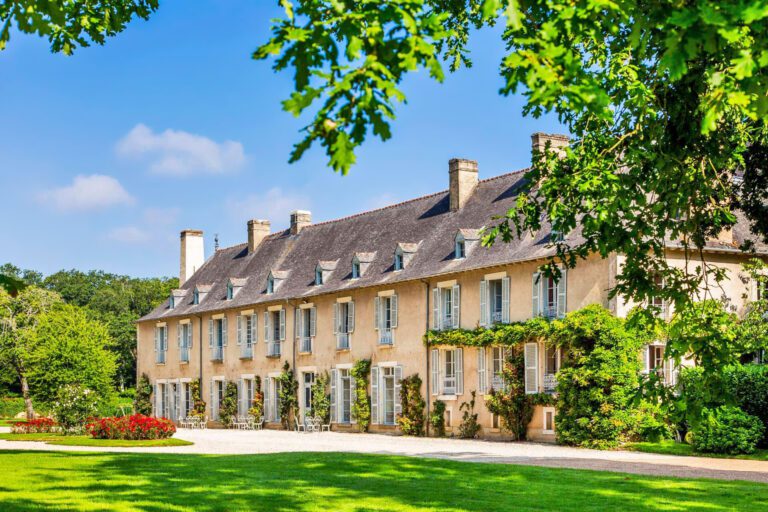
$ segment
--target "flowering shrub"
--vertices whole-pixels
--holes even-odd
[[[40,418],[32,420],[12,423],[11,432],[15,434],[46,433],[50,433],[54,431],[56,424],[52,418]]]
[[[93,438],[100,439],[143,440],[163,439],[171,437],[176,431],[174,424],[169,420],[162,418],[155,418],[139,414],[130,416],[101,418],[90,423],[86,426],[86,430]]]
[[[52,406],[54,416],[60,426],[63,433],[80,433],[90,418],[94,417],[97,413],[99,400],[95,392],[76,384],[63,386],[57,393],[57,400]]]

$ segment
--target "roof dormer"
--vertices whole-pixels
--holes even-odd
[[[352,270],[351,275],[352,279],[357,279],[361,277],[367,270],[370,264],[375,258],[377,252],[358,252],[353,256],[352,263]]]
[[[195,286],[193,293],[193,304],[196,305],[200,304],[207,296],[213,286],[209,284],[200,284]]]
[[[476,245],[480,238],[480,229],[459,229],[455,235],[454,240],[454,259],[464,259],[468,254]]]
[[[271,270],[269,274],[268,274],[265,292],[266,294],[270,294],[274,293],[288,276],[289,271]]]
[[[247,278],[230,278],[227,283],[227,291],[226,300],[233,300],[237,294],[245,285],[247,281]]]
[[[331,274],[336,268],[338,260],[332,261],[319,261],[315,269],[315,275],[314,284],[317,286],[321,285],[328,280]]]
[[[417,243],[404,243],[402,242],[397,244],[395,251],[393,268],[396,271],[402,270],[409,265],[411,260],[417,251],[419,244]]]
[[[169,299],[169,309],[174,309],[178,304],[182,302],[183,298],[187,295],[187,290],[181,289],[175,289],[171,291]]]

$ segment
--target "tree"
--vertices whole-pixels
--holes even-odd
[[[51,42],[51,52],[60,52],[69,55],[78,47],[88,47],[91,43],[104,44],[107,38],[115,35],[124,30],[133,17],[146,19],[158,8],[159,0],[105,0],[97,2],[82,0],[51,1],[45,0],[10,0],[0,3],[0,50],[4,49],[10,37],[11,29],[15,28],[21,32],[45,37]]]
[[[522,113],[536,117],[553,111],[574,138],[563,152],[546,150],[536,155],[515,207],[502,214],[483,240],[487,244],[550,228],[567,235],[554,243],[557,251],[543,271],[559,277],[558,262],[571,266],[595,252],[603,256],[616,252],[627,256],[613,292],[642,301],[655,296],[670,300],[681,310],[701,284],[717,283],[726,277],[724,271],[701,261],[681,270],[670,266],[665,257],[670,240],[688,253],[702,257],[706,242],[732,226],[743,215],[768,242],[768,131],[765,120],[768,113],[768,7],[759,2],[678,1],[454,0],[280,0],[286,15],[273,23],[271,39],[253,53],[255,59],[274,58],[274,69],[294,72],[294,90],[282,107],[297,117],[308,110],[313,116],[289,159],[296,161],[316,142],[325,148],[331,168],[346,174],[355,162],[354,151],[371,133],[384,141],[390,137],[396,106],[407,99],[400,86],[408,74],[425,69],[437,82],[444,79],[444,65],[451,71],[471,64],[467,45],[471,31],[505,22],[503,40],[509,50],[500,67],[503,95],[521,92],[527,101]]]
[[[4,366],[12,369],[19,383],[25,404],[27,418],[32,419],[35,414],[30,392],[29,381],[29,372],[34,363],[31,360],[40,340],[35,334],[41,316],[62,300],[56,293],[33,286],[29,286],[21,290],[15,298],[0,287],[0,360]]]
[[[30,336],[35,339],[35,346],[29,356],[28,375],[32,397],[41,404],[52,405],[57,401],[59,389],[69,385],[77,385],[94,393],[100,405],[107,404],[113,393],[113,380],[116,367],[115,358],[108,348],[111,344],[111,338],[105,325],[89,316],[87,310],[68,304],[59,304],[40,315],[36,325]]]

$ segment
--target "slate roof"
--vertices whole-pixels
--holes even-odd
[[[545,227],[536,236],[526,235],[509,243],[497,243],[489,248],[474,243],[464,259],[454,259],[454,240],[459,229],[471,235],[490,222],[493,216],[505,213],[514,203],[527,169],[481,181],[461,210],[450,212],[448,190],[386,207],[335,220],[309,225],[293,236],[288,229],[267,236],[251,255],[246,243],[219,250],[182,286],[182,290],[213,283],[205,301],[193,306],[190,293],[184,300],[177,300],[175,309],[170,309],[167,301],[139,320],[154,320],[256,305],[387,284],[547,257],[555,252],[549,245],[550,231]],[[404,269],[399,271],[393,270],[395,248],[406,245],[416,251]],[[226,301],[226,285],[229,278],[248,278],[246,284],[232,300]],[[321,285],[314,285],[315,272],[318,262],[326,263],[339,261]],[[352,260],[356,253],[361,261],[372,259],[360,278],[351,280]],[[749,235],[748,225],[742,221],[733,231],[738,245]],[[265,294],[269,272],[282,279],[273,294]],[[761,245],[761,251],[767,251],[768,247]]]

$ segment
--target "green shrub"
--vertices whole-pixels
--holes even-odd
[[[366,432],[370,426],[371,420],[371,401],[367,391],[370,374],[371,360],[367,359],[357,360],[349,373],[354,380],[354,399],[351,405],[351,413],[360,432]]]
[[[236,383],[231,381],[226,384],[226,386],[223,398],[219,407],[219,415],[221,423],[228,427],[236,416],[238,411],[238,387]]]
[[[311,414],[322,419],[324,424],[329,423],[330,421],[330,400],[329,385],[330,379],[327,372],[322,372],[317,375],[311,388],[312,402],[312,409]]]
[[[506,349],[506,358],[502,370],[503,380],[505,384],[501,389],[491,389],[486,401],[486,406],[489,411],[500,418],[502,429],[511,433],[516,440],[526,440],[527,428],[533,416],[534,403],[539,395],[525,394],[524,369],[524,358],[523,351],[518,347]]]
[[[754,452],[758,442],[762,438],[765,428],[760,419],[746,413],[737,407],[727,406],[722,406],[715,409],[704,409],[701,420],[691,433],[690,439],[695,449],[700,452],[734,454],[748,454]]]
[[[254,379],[254,394],[252,402],[248,411],[248,414],[254,417],[257,421],[264,416],[264,396],[262,388],[262,381],[260,376],[256,376]]]
[[[644,442],[651,442],[655,443],[672,438],[672,427],[666,419],[659,405],[643,401],[637,408],[633,410],[632,423],[632,427],[630,436],[633,441]]]
[[[152,414],[152,399],[153,387],[147,374],[142,374],[138,382],[134,399],[134,409],[137,414],[145,415],[148,416]]]
[[[25,411],[25,407],[24,403],[23,398],[20,397],[16,398],[0,398],[0,417],[11,418],[15,417],[18,414]]]
[[[476,391],[471,391],[471,398],[469,402],[463,402],[460,406],[460,411],[463,411],[462,420],[461,424],[459,426],[459,437],[466,439],[472,439],[476,438],[481,429],[481,427],[478,422],[478,414],[474,412],[476,400]]]
[[[420,436],[424,434],[424,415],[425,401],[421,395],[421,391],[422,381],[417,373],[408,377],[401,379],[401,411],[396,420],[403,434],[407,435]]]
[[[52,405],[53,414],[56,421],[64,434],[77,434],[83,431],[88,421],[97,414],[100,401],[96,393],[77,384],[68,384],[59,389],[56,396],[56,400]]]
[[[438,437],[444,437],[446,433],[445,428],[445,417],[446,403],[440,400],[435,400],[433,404],[433,409],[430,413],[429,418],[430,425],[433,430],[433,434]]]

